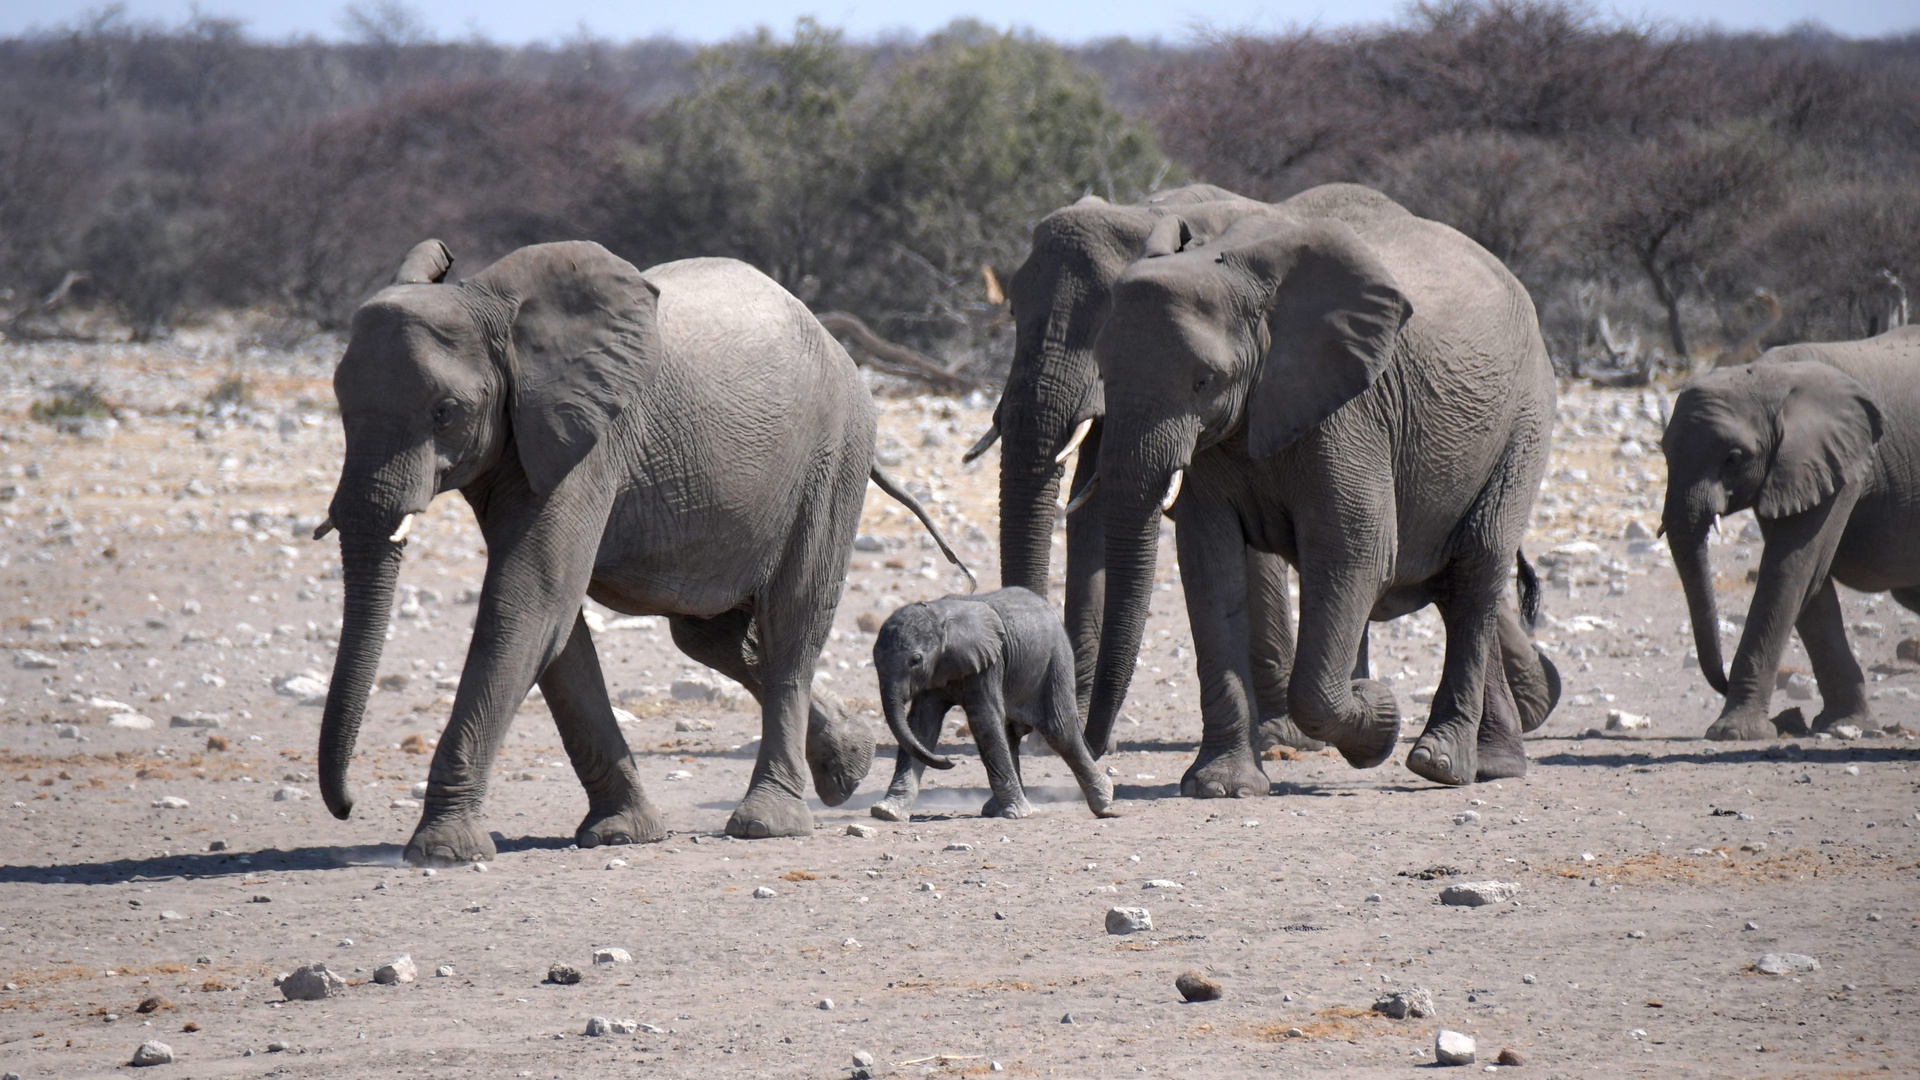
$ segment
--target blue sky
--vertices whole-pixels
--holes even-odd
[[[922,34],[964,14],[997,26],[1022,26],[1065,42],[1120,35],[1177,42],[1189,39],[1197,28],[1272,30],[1307,24],[1331,26],[1388,21],[1402,8],[1401,0],[1214,0],[1208,3],[1161,0],[922,0],[916,2],[741,0],[731,2],[650,4],[596,0],[437,0],[410,5],[434,35],[443,39],[480,35],[503,42],[555,41],[577,35],[582,28],[615,41],[663,34],[693,41],[719,41],[763,24],[782,30],[806,14],[865,39],[901,30]],[[1911,0],[1663,0],[1655,4],[1598,4],[1599,9],[1642,20],[1684,24],[1715,23],[1728,29],[1776,30],[1813,20],[1844,36],[1866,36],[1920,30],[1920,7]],[[329,38],[342,37],[343,2],[290,4],[282,0],[200,0],[203,12],[242,20],[252,35],[271,39],[306,34]],[[0,36],[71,24],[106,5],[99,0],[0,0]],[[124,0],[130,17],[173,24],[188,16],[188,0]]]

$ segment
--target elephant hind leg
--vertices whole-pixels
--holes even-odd
[[[645,795],[631,753],[614,717],[597,655],[583,616],[577,616],[569,638],[559,656],[543,672],[539,681],[571,762],[589,797],[589,811],[576,832],[576,841],[582,849],[607,844],[645,843],[665,838],[665,823]]]
[[[1263,755],[1277,745],[1308,752],[1321,750],[1327,744],[1307,736],[1289,716],[1288,690],[1294,664],[1295,644],[1286,562],[1279,556],[1249,548],[1247,554],[1247,586],[1251,676],[1258,720],[1253,733],[1253,752]]]
[[[1843,723],[1866,727],[1875,726],[1865,692],[1864,676],[1847,642],[1842,611],[1833,581],[1830,576],[1807,602],[1796,621],[1796,628],[1807,651],[1824,706],[1811,725],[1811,732],[1823,732]]]
[[[1503,607],[1499,613],[1497,628],[1504,677],[1517,711],[1519,727],[1524,734],[1539,728],[1551,714],[1561,695],[1561,681],[1558,671],[1546,654],[1534,644],[1519,617],[1513,612]]]
[[[1527,771],[1527,760],[1521,734],[1523,729],[1522,718],[1508,683],[1501,649],[1496,641],[1487,658],[1482,711],[1476,739],[1475,782],[1524,777]]]

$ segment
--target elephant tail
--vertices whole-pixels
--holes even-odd
[[[955,553],[921,504],[892,478],[885,473],[878,463],[874,462],[870,467],[869,477],[881,490],[911,511],[924,526],[948,561],[959,569],[968,579],[970,593],[977,587],[977,580],[973,572]]]
[[[1536,630],[1541,611],[1541,592],[1539,578],[1521,549],[1516,549],[1516,574],[1520,616],[1530,635]]]

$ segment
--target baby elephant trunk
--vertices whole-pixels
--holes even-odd
[[[900,748],[924,764],[937,769],[950,769],[955,766],[951,759],[936,755],[922,743],[912,730],[907,720],[908,696],[903,689],[889,686],[883,689],[883,708],[887,722]]]

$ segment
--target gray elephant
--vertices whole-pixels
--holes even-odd
[[[1687,598],[1701,671],[1726,703],[1706,734],[1709,739],[1754,739],[1802,732],[1797,708],[1770,721],[1769,706],[1787,636],[1798,629],[1825,704],[1812,729],[1872,724],[1862,673],[1849,647],[1834,582],[1867,592],[1887,591],[1908,610],[1920,611],[1920,327],[1904,327],[1867,340],[1775,347],[1753,364],[1710,371],[1681,390],[1661,443],[1670,471],[1662,521]],[[1751,507],[1765,541],[1751,608],[1729,672],[1724,671],[1707,538],[1717,516]]]
[[[1078,451],[1066,529],[1065,620],[1076,658],[1076,700],[1083,716],[1089,703],[1102,621],[1105,549],[1099,486],[1090,483],[1103,437],[1104,393],[1092,346],[1109,308],[1112,284],[1137,255],[1155,223],[1172,212],[1199,238],[1217,234],[1241,217],[1274,213],[1270,206],[1204,183],[1159,193],[1135,205],[1115,205],[1092,195],[1047,216],[1035,227],[1029,256],[1009,279],[1008,297],[1016,328],[1016,350],[993,426],[966,456],[969,461],[1000,440],[1001,581],[1047,596],[1062,466]],[[1286,694],[1293,661],[1293,633],[1284,562],[1274,555],[1248,550],[1249,601],[1256,609],[1252,665],[1265,740],[1313,750],[1323,745],[1302,735],[1286,718]],[[1183,785],[1184,794],[1201,797],[1252,794],[1215,785]]]
[[[1451,228],[1414,217],[1376,194],[1350,222],[1334,215],[1242,219],[1211,244],[1193,246],[1172,218],[1158,223],[1143,258],[1120,275],[1095,351],[1105,386],[1107,420],[1097,469],[1106,499],[1106,614],[1086,732],[1090,747],[1106,747],[1136,664],[1154,576],[1160,515],[1172,515],[1201,685],[1204,737],[1188,780],[1235,789],[1265,789],[1250,743],[1248,547],[1281,556],[1301,574],[1300,645],[1289,686],[1290,716],[1308,736],[1334,744],[1355,768],[1373,767],[1389,757],[1399,734],[1398,706],[1387,687],[1356,675],[1367,623],[1438,604],[1447,632],[1444,672],[1425,731],[1406,758],[1412,772],[1447,785],[1525,774],[1521,728],[1545,718],[1555,679],[1504,600],[1507,577],[1546,463],[1555,387],[1531,303],[1520,283],[1490,254]]]
[[[432,762],[422,817],[404,853],[412,863],[482,860],[496,854],[480,812],[496,755],[517,707],[537,680],[590,804],[575,837],[581,846],[654,840],[664,835],[615,720],[581,605],[587,596],[621,613],[667,615],[675,643],[688,655],[743,683],[763,707],[763,738],[748,790],[726,827],[739,837],[807,835],[806,777],[828,805],[844,802],[870,768],[874,732],[813,688],[813,672],[843,586],[876,438],[874,406],[856,367],[801,303],[751,267],[728,259],[693,259],[640,271],[591,242],[523,247],[458,285],[443,283],[452,258],[438,241],[423,242],[408,255],[393,283],[359,308],[334,382],[346,435],[345,459],[326,529],[339,528],[345,584],[344,627],[319,739],[319,777],[327,807],[342,820],[352,811],[347,770],[384,639],[395,582],[411,523],[437,493],[458,488],[474,510],[489,553],[473,636],[448,725]]]
[[[1065,632],[1049,603],[1025,588],[1012,587],[974,596],[950,596],[900,607],[879,629],[872,649],[884,714],[900,748],[889,793],[871,809],[874,816],[893,821],[907,821],[925,765],[950,770],[954,762],[933,753],[946,714],[956,705],[965,710],[994,794],[980,811],[983,817],[1024,818],[1033,812],[1021,785],[1018,750],[1023,735],[1036,729],[1073,772],[1095,816],[1114,817],[1112,781],[1100,772],[1083,741],[1075,694],[1073,653]]]

